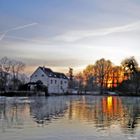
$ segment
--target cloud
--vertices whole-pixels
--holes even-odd
[[[37,24],[39,23],[30,23],[32,24],[27,24],[20,26],[18,26],[14,28],[7,30],[10,31],[17,30],[26,28],[32,26],[36,25]]]
[[[140,29],[140,21],[136,21],[138,22],[133,23],[120,26],[113,27],[107,28],[97,29],[93,30],[81,31],[83,30],[77,31],[71,31],[61,35],[59,35],[53,38],[53,40],[57,41],[72,42],[82,39],[89,37],[91,37],[96,36],[94,37],[109,35],[109,34],[118,33],[132,31],[139,29]]]
[[[20,59],[22,61],[24,61],[27,65],[32,66],[36,66],[34,65],[38,66],[42,66],[45,65],[49,67],[74,67],[78,66],[77,67],[81,65],[81,64],[83,65],[87,64],[87,61],[83,59],[69,58],[64,58],[66,59],[62,58],[52,58],[54,59],[48,58],[45,60],[41,58],[27,58],[23,57],[25,58],[17,58]]]
[[[15,27],[8,30],[0,33],[1,34],[0,38],[0,42],[7,34],[8,33],[12,31],[23,29],[28,27],[33,26],[39,23],[30,23],[32,24],[27,24],[20,26]]]
[[[22,37],[12,36],[8,36],[10,35],[6,36],[6,38],[17,40],[19,40],[23,42],[29,42],[37,44],[42,44],[43,45],[51,43],[52,42],[47,41],[46,42],[44,38],[44,40],[34,39],[30,39]]]
[[[26,73],[30,74],[34,73],[32,72],[35,71],[36,68],[40,66],[44,66],[50,68],[55,71],[58,71],[66,73],[68,72],[69,68],[70,67],[74,68],[74,73],[76,73],[80,71],[85,68],[85,67],[87,64],[88,63],[84,60],[80,60],[71,58],[64,59],[66,60],[62,59],[50,59],[46,60],[42,59],[33,59],[22,58],[21,61],[23,61],[26,65]],[[19,61],[19,58],[18,59]]]
[[[6,36],[7,32],[4,32],[0,37],[0,41]]]

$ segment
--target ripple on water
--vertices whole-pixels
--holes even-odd
[[[8,134],[14,133],[12,134],[16,136],[21,133],[26,134],[22,139],[30,139],[26,137],[27,133],[32,132],[32,138],[30,138],[32,140],[33,138],[39,140],[47,139],[48,140],[75,140],[108,139],[133,139],[137,136],[138,139],[140,136],[140,98],[133,97],[129,98],[125,97],[116,97],[118,96],[112,97],[102,96],[98,97],[90,96],[72,96],[74,97],[69,96],[65,97],[66,96],[59,96],[61,97],[55,96],[57,97],[47,97],[49,98],[41,97],[21,98],[17,97],[9,98],[5,97],[0,99],[0,135],[5,133],[5,139],[10,140],[10,136]],[[14,130],[10,132],[9,130]],[[29,130],[29,132],[26,131]]]

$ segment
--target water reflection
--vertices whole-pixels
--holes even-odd
[[[70,102],[69,111],[69,119],[75,119],[79,120],[83,122],[88,122],[88,124],[90,124],[94,123],[96,127],[97,128],[98,128],[101,130],[107,129],[111,127],[111,125],[120,125],[121,128],[124,133],[133,133],[140,123],[140,98],[128,97],[122,97],[122,98],[114,96],[115,97],[109,96],[105,96],[107,97],[94,97],[91,101],[90,97],[83,97],[85,98],[81,101],[72,101]]]
[[[48,98],[40,97],[41,98],[36,97],[35,99],[34,97],[34,102],[31,103],[30,108],[30,113],[32,117],[33,117],[35,122],[39,124],[47,124],[52,121],[50,120],[53,119],[57,119],[61,117],[63,117],[63,115],[64,115],[67,108],[67,105],[65,101],[65,97],[59,97],[55,98],[57,97]]]
[[[67,109],[67,105],[65,101],[65,97],[59,98],[61,97],[56,98],[52,97],[51,98],[39,97],[25,98],[27,97],[20,98],[22,97],[16,97],[12,98],[0,98],[0,128],[1,128],[3,132],[7,130],[5,129],[19,129],[19,128],[21,129],[30,125],[32,128],[32,126],[35,127],[35,123],[40,124],[39,126],[42,126],[51,122],[51,119],[57,119],[61,117],[65,114],[65,110]]]
[[[29,112],[29,108],[28,104],[20,104],[16,102],[16,98],[10,99],[12,98],[1,98],[0,101],[0,128],[1,128],[3,132],[7,129],[12,127],[13,128],[18,129],[22,129],[24,124],[25,119],[26,121],[26,116],[28,116],[27,113]]]
[[[124,113],[123,122],[122,121],[121,126],[123,129],[124,133],[128,133],[129,132],[134,133],[136,129],[140,123],[140,98],[133,98],[129,97],[127,100],[124,98],[122,98],[122,101]]]
[[[5,132],[9,129],[13,130],[14,129],[22,129],[28,127],[46,126],[48,124],[50,125],[61,118],[63,123],[66,121],[70,121],[73,123],[77,121],[84,124],[86,126],[94,126],[97,131],[107,130],[113,126],[117,126],[124,134],[135,134],[138,127],[140,127],[140,98],[133,97],[99,96],[63,96],[57,97],[49,97],[48,98],[42,97],[20,98],[18,97],[12,98],[0,98],[0,126],[1,132]],[[65,121],[63,122],[63,118]]]

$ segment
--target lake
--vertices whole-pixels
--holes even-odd
[[[0,97],[0,140],[119,140],[136,140],[140,139],[140,97],[128,97],[106,96],[74,96],[61,96],[39,97]]]

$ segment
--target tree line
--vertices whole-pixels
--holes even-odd
[[[69,74],[69,88],[75,88],[77,89],[79,93],[85,91],[83,92],[90,91],[100,91],[101,94],[103,94],[108,90],[117,90],[123,92],[139,94],[140,92],[140,69],[138,65],[138,63],[134,57],[124,58],[119,66],[114,65],[111,61],[112,60],[107,60],[104,58],[102,58],[98,60],[93,64],[88,65],[83,71],[75,75],[73,75],[73,71],[70,67]],[[4,57],[0,59],[0,91],[11,90],[18,90],[19,86],[23,84],[25,84],[25,77],[26,77],[23,73],[24,67],[25,69],[25,65],[23,62],[12,59],[5,57]]]
[[[17,90],[18,87],[21,83],[22,82],[24,81],[24,77],[23,73],[21,76],[21,73],[24,69],[25,68],[25,64],[23,62],[8,58],[9,57],[4,57],[0,59],[0,89],[1,91],[10,90]]]
[[[81,72],[75,75],[75,79],[74,82],[80,92],[85,91],[91,91],[95,90],[100,91],[101,95],[102,94],[107,90],[118,90],[124,92],[129,92],[138,94],[140,89],[140,72],[137,61],[136,60],[134,57],[130,57],[123,60],[122,59],[121,65],[117,66],[112,63],[111,60],[107,60],[103,58],[102,58],[98,60],[93,64],[89,65]]]

